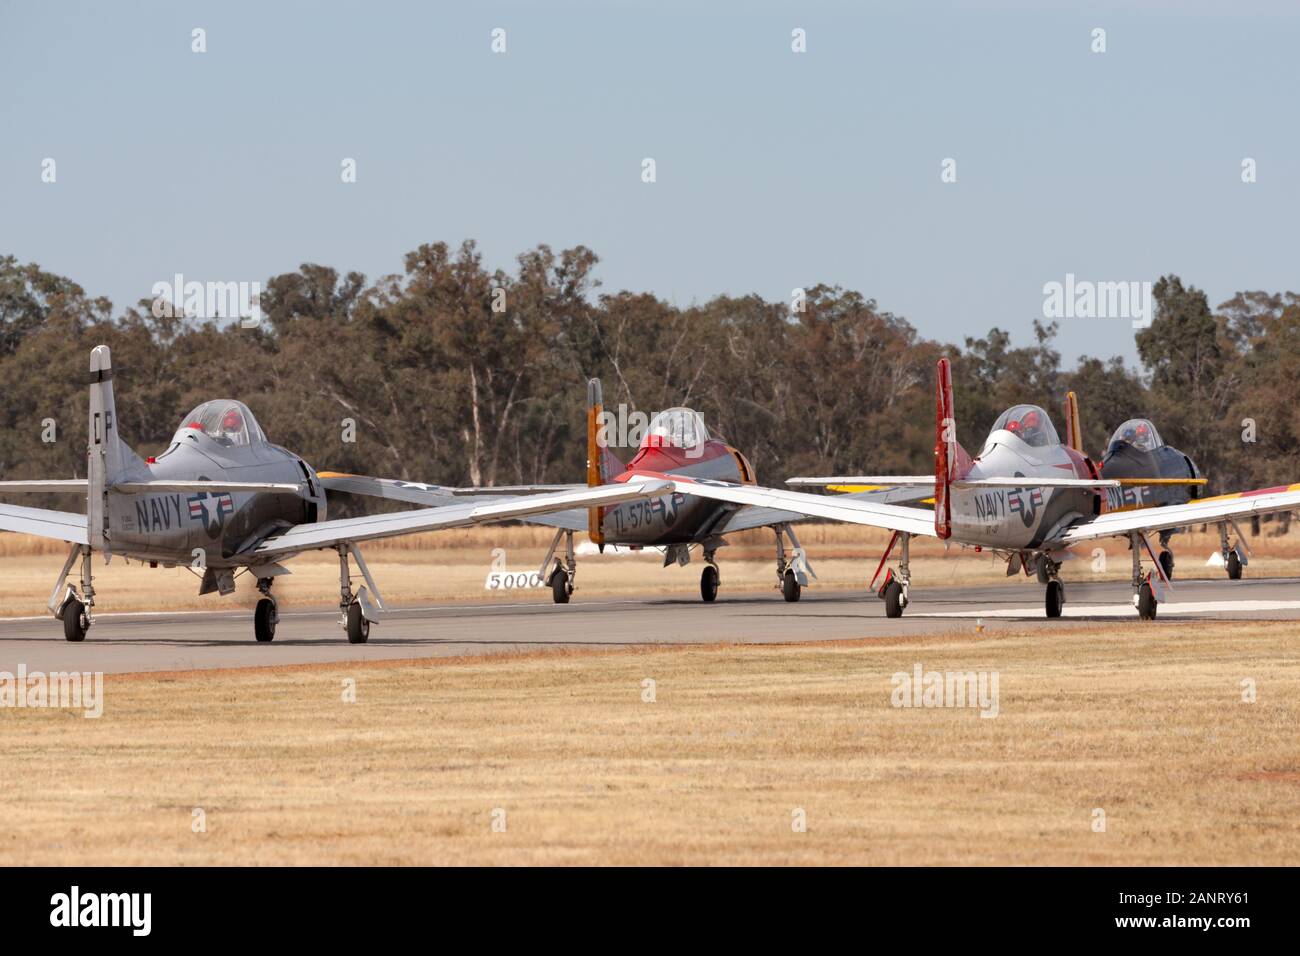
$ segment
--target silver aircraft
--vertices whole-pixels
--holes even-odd
[[[100,345],[90,353],[88,478],[66,480],[0,481],[0,492],[70,492],[86,494],[86,514],[0,504],[0,529],[64,541],[71,547],[48,603],[69,641],[82,641],[94,619],[93,553],[136,560],[152,567],[188,566],[201,578],[200,593],[232,594],[238,574],[252,574],[261,595],[254,612],[254,635],[259,643],[273,640],[278,616],[272,586],[276,577],[290,572],[281,563],[305,550],[332,549],[339,555],[341,622],[350,643],[364,643],[384,604],[358,547],[360,541],[513,519],[579,507],[598,507],[640,498],[667,488],[669,483],[651,478],[603,487],[546,492],[488,500],[456,500],[451,489],[422,485],[433,508],[327,521],[325,491],[334,486],[299,456],[269,441],[244,403],[224,399],[205,402],[183,418],[167,449],[155,458],[141,459],[118,435],[109,347]],[[353,592],[351,562],[366,582]],[[80,587],[67,580],[80,561]]]

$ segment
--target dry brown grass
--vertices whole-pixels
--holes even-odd
[[[1289,864],[1300,850],[1300,757],[1294,746],[1300,696],[1295,625],[1158,624],[975,637],[972,633],[821,645],[759,646],[583,653],[106,678],[106,715],[97,721],[57,711],[0,711],[7,786],[0,790],[3,864],[423,864]],[[919,663],[929,670],[996,670],[1000,676],[1000,716],[982,720],[974,711],[893,709],[890,675]],[[1242,703],[1240,681],[1257,682],[1258,702]],[[207,833],[190,832],[194,807],[206,811]],[[356,679],[357,703],[341,702],[343,680]],[[1107,813],[1107,832],[1092,832],[1094,807]],[[491,831],[495,808],[506,811],[506,833]],[[791,830],[795,809],[806,812],[807,833]],[[656,702],[641,701],[646,678],[656,681]]]
[[[375,542],[363,548],[384,598],[396,606],[470,600],[512,602],[550,600],[545,589],[488,591],[484,587],[494,548],[504,548],[509,570],[536,571],[553,533],[533,526],[457,530]],[[115,559],[108,567],[96,559],[97,606],[101,612],[252,607],[258,597],[250,579],[242,577],[235,597],[198,596],[198,580],[186,569],[153,569]],[[697,595],[701,564],[662,569],[662,555],[649,551],[639,555],[584,555],[579,558],[579,597]],[[797,529],[823,589],[862,589],[871,577],[888,537],[883,533],[854,526],[822,524]],[[17,535],[0,535],[0,616],[41,615],[66,551],[47,542]],[[995,556],[957,548],[946,551],[937,541],[919,538],[913,545],[913,579],[919,587],[995,583],[1005,579],[1005,564]],[[724,591],[737,593],[767,590],[775,586],[773,539],[769,531],[740,533],[719,553]],[[312,552],[286,563],[293,573],[276,582],[276,592],[284,609],[332,606],[337,599],[337,559],[332,552]],[[1247,577],[1300,576],[1300,533],[1257,538]],[[1174,537],[1179,578],[1222,578],[1223,570],[1204,566],[1205,558],[1219,548],[1216,534],[1193,534]],[[1105,541],[1106,573],[1094,573],[1089,549],[1081,549],[1081,560],[1065,563],[1065,580],[1128,579],[1130,557],[1123,541]]]

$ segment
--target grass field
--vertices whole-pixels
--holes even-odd
[[[105,715],[97,720],[52,710],[0,710],[7,787],[0,788],[0,864],[424,864],[1292,864],[1300,850],[1300,668],[1295,625],[1222,626],[1158,621],[1154,625],[977,635],[967,630],[939,636],[825,644],[620,651],[105,678]],[[908,709],[891,706],[891,674],[924,669],[997,672],[1000,713],[989,720],[970,709]],[[1255,682],[1257,701],[1242,702],[1244,679]],[[342,701],[345,681],[355,681],[355,703]],[[192,832],[196,807],[204,812],[205,832]],[[1105,811],[1105,832],[1095,832],[1096,810]]]
[[[455,600],[510,601],[551,600],[546,589],[486,591],[485,581],[498,547],[509,571],[536,571],[552,538],[549,530],[532,527],[501,527],[426,534],[368,544],[363,551],[385,599],[396,606]],[[198,580],[187,568],[154,569],[116,559],[106,567],[98,558],[95,565],[98,611],[252,608],[258,598],[251,578],[240,578],[235,596],[198,595]],[[699,557],[686,567],[662,568],[662,554],[650,550],[639,554],[579,556],[578,596],[697,595],[701,568]],[[886,534],[846,525],[816,524],[797,529],[818,577],[813,586],[829,589],[864,589],[888,540]],[[59,544],[15,535],[0,535],[0,616],[41,615],[66,552]],[[913,580],[916,587],[995,583],[1005,579],[1006,563],[994,556],[955,547],[948,551],[932,538],[913,542]],[[746,592],[775,587],[774,540],[769,531],[744,532],[718,552],[724,592]],[[333,552],[311,552],[286,563],[292,574],[278,579],[274,589],[283,609],[334,606],[338,595],[337,559]],[[1300,575],[1300,533],[1256,538],[1247,576],[1267,577]],[[1104,570],[1087,547],[1062,567],[1065,580],[1128,579],[1130,571],[1128,547],[1120,540],[1099,543],[1105,554]],[[1223,577],[1223,570],[1205,566],[1206,557],[1218,550],[1217,534],[1180,534],[1173,539],[1178,577]]]

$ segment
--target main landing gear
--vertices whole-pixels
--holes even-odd
[[[910,534],[903,532],[895,532],[877,568],[877,577],[881,568],[888,559],[896,542],[901,539],[900,556],[897,573],[892,568],[887,571],[884,583],[877,593],[879,598],[885,602],[886,617],[891,618],[901,617],[909,602],[908,592],[910,581]]]
[[[1248,563],[1242,552],[1241,536],[1238,528],[1239,542],[1231,547],[1229,546],[1228,531],[1228,522],[1221,522],[1219,526],[1220,538],[1220,552],[1229,580],[1237,580],[1241,579],[1244,566]]]
[[[1133,601],[1141,620],[1153,620],[1156,616],[1159,603],[1152,577],[1153,571],[1143,575],[1141,563],[1141,555],[1145,542],[1140,533],[1133,533],[1130,537],[1130,545],[1132,556],[1132,584],[1134,591]]]
[[[780,524],[773,527],[776,538],[776,558],[777,586],[781,591],[785,602],[796,602],[800,599],[802,588],[808,586],[811,568],[792,527],[788,524]],[[785,543],[785,537],[789,538],[791,551],[788,561]]]
[[[576,586],[576,557],[573,540],[574,531],[561,528],[556,534],[541,567],[540,575],[545,575],[546,584],[552,589],[553,602],[557,604],[567,604]],[[565,540],[565,559],[563,563],[555,554],[562,536]],[[555,557],[554,567],[547,576],[546,568]]]
[[[1039,581],[1045,581],[1045,613],[1047,618],[1059,618],[1062,614],[1065,598],[1064,586],[1059,576],[1061,564],[1046,554],[1039,557],[1038,568]]]
[[[713,602],[716,598],[720,583],[720,572],[715,560],[715,551],[710,550],[704,552],[704,559],[707,563],[701,574],[700,588],[702,600],[707,603]]]
[[[274,581],[274,577],[263,577],[257,579],[257,589],[263,596],[257,603],[254,616],[254,629],[256,642],[267,643],[273,641],[278,618],[277,602],[271,593],[271,587]]]
[[[70,642],[82,642],[93,621],[94,592],[91,560],[92,552],[89,547],[73,544],[52,593],[49,606],[63,626],[65,639]],[[67,577],[79,557],[81,561],[80,590],[68,583],[60,596]]]
[[[344,543],[336,546],[340,563],[340,597],[341,625],[345,630],[350,644],[367,643],[371,623],[378,622],[378,611],[383,609],[382,599],[359,550],[353,545]],[[362,585],[354,595],[351,589],[349,555],[356,560],[358,567],[369,589]]]

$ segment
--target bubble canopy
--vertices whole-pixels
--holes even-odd
[[[1003,430],[1008,431],[1027,444],[1034,447],[1045,447],[1059,445],[1060,441],[1048,415],[1040,406],[1023,404],[1014,406],[1004,411],[994,424],[990,434]]]
[[[1113,447],[1116,443],[1123,442],[1143,451],[1152,451],[1164,444],[1154,426],[1148,419],[1130,419],[1121,424],[1115,431],[1111,437],[1109,447]]]
[[[660,412],[653,417],[647,427],[645,435],[641,443],[642,448],[655,447],[698,448],[711,439],[701,415],[693,409],[682,407],[675,407]]]
[[[240,401],[219,399],[206,402],[197,407],[184,418],[172,441],[178,442],[198,431],[226,447],[245,447],[266,442],[266,437],[249,409]]]

